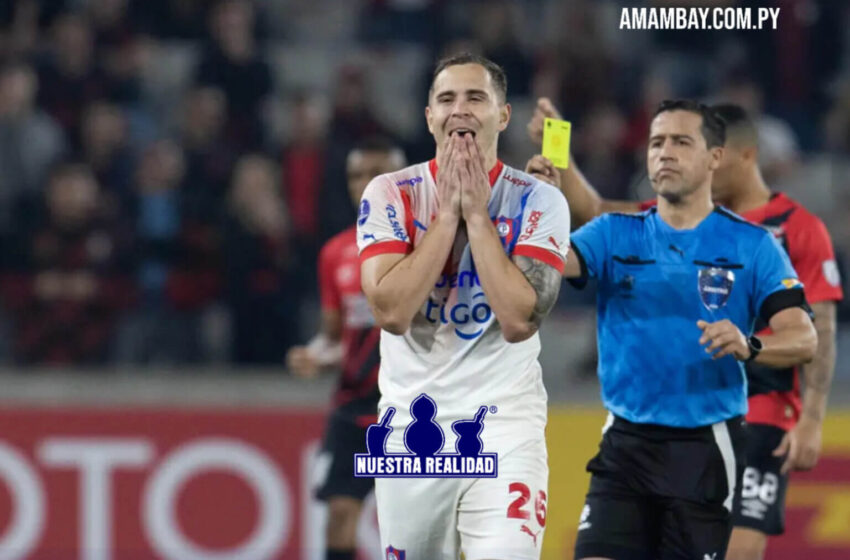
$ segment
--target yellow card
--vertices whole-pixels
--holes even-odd
[[[567,121],[549,118],[546,118],[544,122],[542,149],[542,155],[551,161],[556,168],[567,169],[569,162],[571,127],[571,123]]]

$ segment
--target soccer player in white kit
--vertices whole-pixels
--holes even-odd
[[[548,404],[539,366],[539,325],[557,299],[569,242],[569,209],[558,189],[496,159],[498,136],[508,125],[512,108],[506,102],[506,78],[501,67],[484,58],[464,53],[440,61],[435,71],[426,110],[426,122],[436,142],[436,158],[372,180],[361,199],[357,233],[364,291],[381,329],[380,416],[391,406],[396,410],[385,452],[405,454],[404,432],[411,422],[410,405],[422,393],[428,394],[437,408],[434,419],[445,435],[443,453],[455,451],[452,422],[471,419],[482,406],[489,407],[481,435],[484,452],[498,454],[497,478],[377,478],[376,483],[379,528],[386,558],[396,560],[456,560],[462,550],[466,560],[522,560],[539,558],[546,519],[548,471],[544,431]]]

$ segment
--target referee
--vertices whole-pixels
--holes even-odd
[[[721,158],[725,137],[724,125],[706,106],[690,100],[663,101],[652,120],[647,156],[648,174],[658,198],[658,206],[637,214],[606,214],[591,221],[571,236],[576,259],[568,259],[565,274],[579,288],[591,277],[598,280],[598,320],[599,374],[604,405],[610,412],[598,454],[587,465],[592,478],[579,525],[575,558],[587,560],[720,560],[724,557],[731,529],[732,498],[743,469],[744,417],[748,405],[743,363],[751,361],[778,369],[811,360],[818,342],[801,285],[783,250],[767,230],[749,223],[724,208],[712,205],[711,178]],[[750,336],[757,317],[770,324],[772,335]]]

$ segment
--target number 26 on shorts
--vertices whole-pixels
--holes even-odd
[[[514,482],[509,485],[508,490],[511,495],[518,493],[518,495],[509,505],[507,509],[507,518],[530,520],[530,513],[526,507],[531,498],[531,492],[526,484],[519,482]],[[542,490],[537,493],[534,504],[535,516],[540,527],[545,527],[547,510],[547,494]]]

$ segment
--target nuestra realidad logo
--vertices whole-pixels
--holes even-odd
[[[410,404],[411,421],[405,429],[403,440],[408,453],[387,453],[386,442],[393,429],[390,423],[397,409],[389,406],[378,423],[370,425],[366,433],[368,453],[355,454],[355,477],[390,478],[497,478],[497,454],[484,452],[481,437],[488,406],[481,406],[472,419],[453,421],[452,430],[457,436],[454,453],[443,452],[445,436],[441,427],[436,421],[437,406],[434,400],[423,392]],[[495,412],[495,406],[488,411]]]

